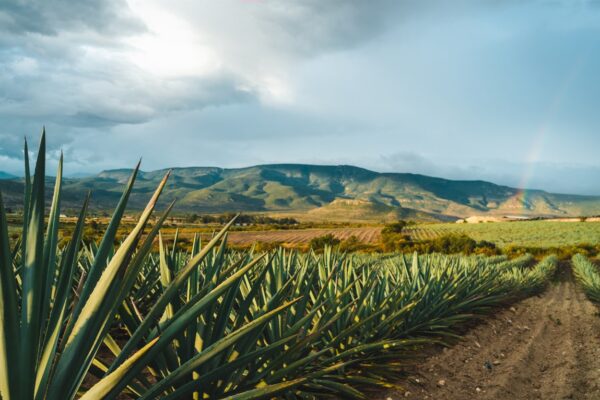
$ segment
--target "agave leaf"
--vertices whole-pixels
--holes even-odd
[[[180,314],[176,315],[170,323],[161,333],[160,339],[149,353],[145,355],[144,362],[140,363],[140,366],[131,370],[128,377],[131,379],[140,372],[143,366],[149,362],[173,340],[178,335],[186,329],[190,322],[197,318],[198,315],[203,312],[206,308],[211,306],[218,298],[261,260],[261,258],[257,258],[242,268],[220,284],[202,298],[198,300],[189,308]],[[122,387],[117,388],[122,390]]]
[[[160,269],[160,280],[163,287],[168,287],[172,279],[171,276],[171,269],[169,266],[169,261],[167,257],[167,250],[163,242],[162,236],[159,232],[159,253],[160,263],[159,262]],[[173,317],[174,312],[172,304],[168,304],[162,318],[165,321]]]
[[[201,376],[197,376],[192,380],[179,386],[175,391],[168,394],[165,398],[183,398],[193,392],[197,392],[201,388],[207,385],[212,381],[219,380],[227,380],[231,381],[231,372],[243,366],[264,358],[269,357],[287,343],[296,338],[296,336],[290,336],[286,338],[264,347],[259,348],[235,359],[231,359],[227,362]]]
[[[67,339],[63,352],[57,364],[55,378],[49,393],[49,399],[57,399],[62,398],[66,395],[73,395],[91,364],[92,360],[115,313],[118,305],[113,302],[114,298],[118,293],[125,273],[128,267],[137,244],[168,178],[168,172],[159,185],[140,218],[137,224],[121,245],[104,271],[75,321]]]
[[[18,372],[16,366],[19,361],[19,354],[15,349],[20,349],[19,324],[19,320],[17,304],[17,295],[15,273],[13,267],[11,253],[9,250],[9,237],[6,216],[1,191],[0,193],[0,397],[7,400],[15,399],[19,399]]]
[[[39,347],[39,340],[41,333],[41,320],[40,316],[43,290],[42,285],[45,274],[43,267],[44,221],[44,213],[45,199],[44,195],[45,175],[45,134],[42,134],[39,147],[32,188],[30,212],[27,223],[27,233],[23,257],[21,314],[20,333],[20,361],[18,365],[19,374],[18,385],[20,386],[19,393],[25,399],[33,397]]]
[[[189,375],[200,366],[241,339],[251,331],[259,327],[281,312],[294,304],[297,300],[285,303],[254,320],[238,330],[229,334],[208,347],[188,361],[167,377],[153,386],[149,392],[145,393],[142,399],[148,399],[153,397],[183,376]]]
[[[25,170],[24,183],[24,191],[23,214],[22,239],[21,242],[21,254],[24,255],[26,251],[26,245],[27,231],[30,212],[31,202],[31,192],[32,188],[28,145],[26,138],[24,141],[24,166]]]
[[[308,374],[304,377],[289,381],[270,385],[265,383],[257,385],[257,388],[223,398],[222,400],[252,400],[271,397],[278,393],[288,391],[293,388],[310,381],[310,380],[326,374],[331,373],[346,366],[346,363],[340,363],[316,372]]]
[[[83,228],[91,194],[88,193],[80,213],[72,238],[67,247],[66,253],[62,259],[57,285],[53,286],[55,291],[54,302],[50,313],[45,340],[42,346],[42,353],[39,363],[37,372],[35,393],[36,399],[43,399],[45,395],[55,359],[60,334],[63,327],[67,310],[69,296],[72,289],[74,271],[77,263],[77,256],[83,233]]]
[[[129,358],[118,368],[113,372],[107,375],[86,392],[80,399],[83,400],[95,400],[104,398],[123,378],[130,369],[143,357],[158,340],[158,337],[147,344]]]
[[[68,337],[73,327],[72,324],[78,317],[83,307],[86,303],[91,293],[107,265],[108,256],[112,248],[115,237],[123,216],[140,167],[141,159],[134,169],[130,177],[127,185],[120,199],[103,236],[102,240],[95,253],[95,257],[92,265],[88,273],[79,297],[80,301],[76,305],[74,309],[73,314],[66,332]]]
[[[235,217],[195,256],[191,258],[184,268],[177,274],[154,305],[142,323],[124,347],[119,357],[117,357],[111,368],[111,370],[121,364],[124,360],[139,343],[148,332],[155,321],[162,314],[169,303],[178,292],[181,286],[185,283],[192,272],[202,261],[225,234],[229,228],[234,223]]]
[[[44,291],[41,297],[42,302],[40,315],[41,321],[46,321],[49,313],[52,297],[52,291],[56,274],[56,260],[58,237],[58,230],[60,210],[60,204],[62,180],[63,162],[62,152],[59,161],[50,213],[48,219],[48,223],[45,240],[42,266],[47,270],[41,277],[43,281],[40,286]],[[44,337],[46,334],[46,327],[44,327]]]

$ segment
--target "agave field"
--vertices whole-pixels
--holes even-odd
[[[100,242],[87,244],[81,241],[89,199],[84,202],[73,235],[65,246],[59,246],[59,220],[61,199],[62,165],[60,161],[49,211],[45,203],[45,138],[43,134],[33,175],[30,171],[27,146],[25,150],[25,172],[24,217],[20,240],[11,240],[0,194],[0,395],[3,400],[154,398],[169,399],[247,399],[270,398],[303,399],[331,397],[366,398],[365,390],[390,386],[405,364],[422,346],[452,337],[458,326],[497,307],[543,290],[556,269],[557,259],[551,256],[537,263],[528,255],[517,259],[431,255],[347,255],[328,248],[322,253],[277,250],[264,254],[227,248],[227,230],[233,221],[204,244],[197,236],[190,251],[180,250],[177,243],[164,244],[159,231],[173,204],[163,211],[155,224],[148,224],[169,174],[164,177],[130,234],[117,247],[113,243],[138,172],[135,168]],[[157,241],[160,251],[151,252]]]
[[[512,245],[530,247],[554,247],[569,246],[581,244],[594,244],[600,242],[600,222],[568,222],[546,221],[539,221],[498,222],[484,223],[458,223],[424,224],[406,227],[407,233],[415,240],[431,239],[448,234],[465,234],[476,240],[483,240],[493,242],[502,247]]]

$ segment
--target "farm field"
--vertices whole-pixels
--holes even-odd
[[[588,243],[600,243],[600,222],[566,222],[544,221],[524,221],[522,222],[501,222],[470,224],[426,224],[407,227],[406,232],[415,240],[430,239],[447,234],[464,234],[476,240],[483,240],[492,242],[501,247],[511,245],[531,247],[557,247]]]
[[[510,246],[535,247],[543,248],[600,243],[600,222],[568,222],[546,221],[525,221],[523,222],[499,222],[475,224],[459,224],[451,223],[429,224],[420,224],[406,227],[404,232],[409,235],[415,240],[425,240],[449,234],[464,234],[478,241],[484,240],[494,243],[500,247]],[[303,245],[309,243],[312,238],[330,234],[341,240],[347,239],[351,236],[355,236],[362,242],[366,244],[375,244],[381,239],[382,226],[365,226],[360,227],[284,230],[254,231],[234,231],[229,233],[229,239],[232,244],[239,245],[249,245],[255,242],[267,242],[294,245]]]
[[[168,212],[150,226],[149,221],[168,178],[166,174],[136,224],[123,226],[125,238],[115,241],[128,198],[119,203],[111,221],[104,227],[89,227],[102,239],[86,244],[82,239],[86,224],[86,202],[68,238],[60,237],[60,184],[55,193],[45,221],[43,157],[38,162],[25,206],[31,217],[23,218],[21,229],[9,234],[1,196],[0,202],[0,285],[3,289],[0,325],[0,363],[16,367],[0,369],[0,392],[3,399],[92,400],[101,398],[186,399],[193,397],[234,400],[257,400],[266,398],[313,399],[328,397],[374,398],[370,394],[403,386],[398,377],[408,372],[413,360],[442,343],[450,344],[466,327],[512,306],[526,309],[523,319],[530,327],[520,340],[524,345],[502,348],[508,360],[517,360],[514,368],[530,368],[517,362],[526,350],[535,349],[540,358],[551,348],[570,360],[589,355],[589,367],[596,371],[592,362],[595,336],[587,341],[592,347],[584,352],[580,342],[554,349],[557,337],[593,336],[595,308],[585,299],[580,287],[594,300],[600,287],[597,266],[586,258],[575,257],[576,282],[568,265],[552,255],[537,260],[529,254],[510,259],[506,256],[380,253],[342,253],[331,247],[306,252],[277,248],[265,252],[231,248],[222,240],[236,220],[232,220],[209,241],[192,240],[191,249],[180,247],[180,242],[163,240],[161,229]],[[320,235],[329,233],[373,240],[379,232],[377,226],[339,230],[273,231],[269,234]],[[561,387],[575,387],[583,370],[558,367],[555,376],[568,375]],[[254,234],[244,239],[252,241],[268,232],[232,232],[232,236]],[[565,284],[553,284],[556,273],[564,275]],[[536,394],[524,381],[521,393]],[[545,296],[541,310],[534,295]],[[45,384],[35,385],[36,373]],[[125,193],[134,186],[132,178]],[[461,390],[470,387],[463,381]],[[305,240],[290,236],[287,240]]]
[[[494,243],[500,247],[512,246],[546,248],[600,243],[600,222],[524,221],[526,222],[499,222],[472,224],[462,224],[448,223],[408,225],[402,232],[415,240],[428,240],[448,234],[464,234],[478,241],[486,241]],[[373,245],[381,242],[383,225],[347,226],[336,224],[336,226],[311,228],[281,229],[266,229],[260,226],[231,229],[228,234],[228,242],[236,246],[249,246],[255,243],[266,243],[286,245],[292,247],[302,247],[310,243],[312,239],[330,234],[342,241],[354,236],[360,243]],[[209,240],[215,231],[219,230],[221,226],[196,226],[181,224],[168,226],[162,229],[164,238],[171,239],[177,231],[180,238],[190,243],[196,233],[205,241]],[[119,230],[117,237],[121,240],[127,231],[133,227],[132,222],[126,222]],[[9,234],[14,236],[20,232],[20,225],[9,222]],[[74,221],[68,221],[66,233],[72,232]],[[100,239],[96,234],[94,240]],[[100,226],[106,226],[106,221]]]
[[[271,242],[295,245],[307,244],[314,238],[330,234],[341,240],[345,240],[353,236],[357,237],[360,242],[367,243],[375,243],[380,239],[381,227],[360,227],[356,228],[343,228],[321,229],[291,230],[255,231],[249,231],[231,232],[229,235],[229,242],[236,245],[248,245],[257,242]]]
[[[0,256],[0,400],[600,400],[600,157],[600,115],[595,110],[600,101],[600,0],[562,1],[261,1],[6,0],[0,3]]]
[[[257,242],[287,245],[294,247],[306,245],[313,239],[322,236],[330,234],[340,240],[345,240],[353,236],[357,238],[361,243],[368,244],[373,244],[378,242],[381,237],[382,226],[363,226],[361,227],[339,227],[325,228],[260,230],[260,226],[257,230],[231,230],[228,234],[228,242],[233,245],[240,246],[249,246]],[[173,238],[177,231],[179,238],[191,242],[195,234],[199,234],[202,239],[206,241],[210,239],[213,234],[219,227],[209,227],[195,228],[184,225],[177,227],[169,227],[162,230],[164,238]],[[19,233],[21,228],[16,223],[8,226],[9,235],[14,235]],[[126,233],[126,226],[119,230],[119,238]],[[75,224],[71,222],[71,227]]]

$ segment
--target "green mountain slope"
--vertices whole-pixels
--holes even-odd
[[[600,197],[556,194],[538,190],[520,191],[516,189],[482,181],[457,181],[405,173],[379,173],[352,166],[326,166],[291,164],[277,164],[234,169],[208,167],[174,168],[163,198],[163,204],[176,199],[178,212],[272,211],[283,212],[307,212],[314,217],[339,219],[345,215],[350,219],[361,216],[374,219],[404,217],[431,219],[487,214],[500,215],[571,216],[600,214]],[[104,171],[95,176],[65,180],[65,205],[76,208],[87,191],[92,191],[95,209],[111,209],[115,204],[131,172],[127,169]],[[131,201],[132,209],[141,209],[166,170],[140,172]],[[19,199],[22,187],[21,181],[13,179],[0,181],[0,188],[9,203]]]

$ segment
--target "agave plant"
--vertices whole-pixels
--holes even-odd
[[[573,271],[576,279],[587,295],[589,299],[600,304],[600,274],[597,265],[591,262],[588,258],[581,254],[577,254],[572,257]]]
[[[279,396],[289,399],[323,398],[328,395],[364,399],[363,386],[387,386],[416,347],[452,336],[454,327],[499,305],[543,289],[556,268],[556,258],[549,258],[534,266],[531,256],[518,259],[424,255],[347,255],[327,247],[322,254],[290,252],[280,249],[265,255],[228,250],[226,233],[233,220],[203,246],[197,236],[190,252],[179,250],[176,237],[169,248],[159,233],[173,203],[151,228],[149,222],[169,175],[165,175],[132,231],[115,248],[114,241],[138,172],[136,166],[100,242],[81,245],[89,197],[85,199],[72,236],[65,246],[59,245],[59,221],[62,187],[62,156],[59,165],[47,220],[45,214],[45,134],[42,135],[34,173],[31,178],[26,144],[22,238],[14,244],[9,241],[6,217],[0,194],[0,398],[5,399],[113,399],[119,396],[147,399],[253,399]],[[159,254],[150,253],[157,240]]]
[[[328,248],[322,254],[289,252],[280,249],[258,264],[258,268],[240,281],[238,293],[231,291],[226,300],[201,316],[200,323],[191,328],[160,357],[156,358],[151,373],[160,382],[145,392],[143,398],[182,398],[193,393],[206,398],[236,398],[258,392],[262,387],[285,388],[285,398],[321,398],[329,394],[364,399],[360,389],[365,386],[388,386],[402,366],[401,361],[418,346],[452,335],[453,327],[502,304],[540,288],[551,275],[552,258],[531,269],[529,256],[510,261],[502,258],[462,257],[437,255],[387,258],[383,264],[380,256],[347,256]],[[234,331],[238,324],[258,318],[267,306],[300,299],[273,319],[249,341],[240,342],[222,354],[220,361],[197,365],[194,356],[222,332]],[[171,249],[161,244],[159,262],[151,262],[152,267],[160,270],[161,279],[153,290],[143,290],[158,296],[168,285],[170,278],[197,250],[188,253],[176,251],[176,238]],[[213,279],[221,280],[212,272],[251,255],[246,252],[226,252],[222,245],[203,264],[195,278],[199,288],[210,286]],[[189,293],[196,290],[189,280],[187,289],[169,304],[161,319],[165,321],[178,313]],[[127,332],[136,332],[138,324],[130,310],[125,310],[122,320],[130,321]],[[235,371],[220,363],[231,358],[240,368]],[[212,326],[204,325],[211,315],[220,322]],[[196,238],[193,249],[201,247]]]
[[[58,248],[62,174],[62,155],[59,163],[54,191],[47,223],[45,223],[45,132],[41,138],[34,175],[30,178],[27,144],[25,147],[25,190],[21,242],[11,248],[3,202],[0,194],[0,394],[3,399],[69,399],[81,394],[83,399],[113,398],[122,391],[140,397],[137,371],[151,363],[172,342],[177,339],[200,314],[220,300],[222,296],[256,265],[259,259],[228,269],[227,276],[191,298],[182,309],[161,327],[159,319],[167,306],[197,267],[225,235],[228,225],[178,271],[151,309],[140,321],[136,332],[106,368],[105,375],[88,390],[82,391],[84,379],[93,364],[98,368],[97,352],[104,342],[113,345],[110,333],[120,309],[127,307],[130,294],[164,220],[172,207],[172,203],[149,232],[145,230],[169,174],[164,177],[133,229],[109,259],[114,240],[140,165],[135,168],[103,237],[96,249],[88,269],[77,285],[75,279],[80,257],[80,245],[89,198],[85,199],[73,235],[66,248]],[[290,306],[282,302],[225,337],[217,337],[211,348],[201,353],[204,360],[211,360],[225,348]],[[268,392],[274,388],[264,387],[262,392]],[[153,337],[140,344],[148,334]]]

